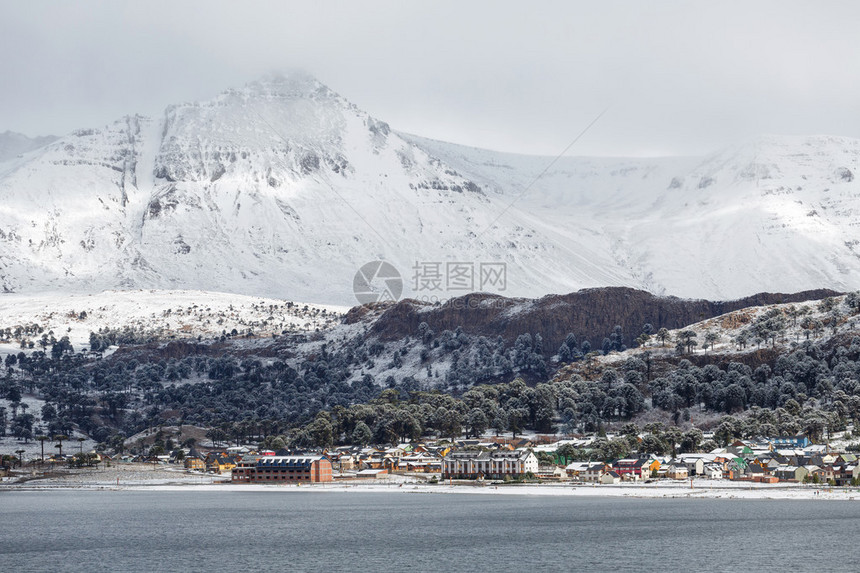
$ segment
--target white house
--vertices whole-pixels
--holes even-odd
[[[577,478],[581,478],[583,473],[592,465],[594,465],[594,462],[572,462],[565,467],[567,477],[576,479]]]
[[[589,466],[585,471],[580,474],[580,480],[588,482],[599,482],[601,477],[611,468],[602,463],[598,463]]]
[[[703,473],[699,474],[709,479],[723,479],[723,468],[716,464],[709,464],[704,466]]]
[[[701,475],[704,473],[704,469],[705,463],[703,457],[688,457],[684,456],[686,457],[682,457],[680,461],[686,466],[688,474],[691,476],[696,475]]]

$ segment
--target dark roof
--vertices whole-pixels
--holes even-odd
[[[322,460],[325,456],[315,455],[307,455],[305,456],[264,456],[257,460],[256,467],[272,467],[295,468],[309,468],[316,461]]]
[[[503,450],[484,451],[476,450],[469,450],[467,451],[458,451],[450,452],[445,458],[458,459],[494,460],[505,459],[517,460],[528,456],[530,452],[521,450],[517,451]]]

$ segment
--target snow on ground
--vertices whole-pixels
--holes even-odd
[[[313,332],[337,324],[348,308],[344,307],[298,303],[281,300],[224,293],[188,290],[133,290],[129,291],[105,291],[98,294],[6,294],[0,295],[0,329],[36,323],[44,328],[44,334],[53,331],[55,339],[68,336],[76,352],[89,345],[89,334],[104,328],[119,329],[130,327],[160,334],[164,337],[187,338],[201,336],[208,338],[237,330],[241,335],[250,330],[257,336],[269,336],[286,332]],[[0,344],[0,355],[21,352],[20,343]],[[36,343],[35,349],[39,349],[39,335],[29,338]]]
[[[65,475],[17,483],[6,480],[0,485],[0,490],[88,489],[184,491],[211,492],[307,492],[396,494],[401,493],[426,494],[468,494],[491,495],[638,498],[815,500],[860,501],[860,488],[835,488],[796,484],[755,484],[717,480],[695,480],[693,488],[688,481],[662,481],[649,484],[627,484],[605,485],[569,483],[547,484],[428,484],[425,477],[394,476],[371,483],[355,481],[297,485],[279,484],[229,484],[229,475],[217,475],[184,472],[181,468],[122,463],[103,468],[73,471]]]
[[[25,487],[29,489],[84,488],[123,488],[146,485],[150,486],[167,485],[180,483],[188,485],[208,485],[229,481],[230,475],[205,474],[198,472],[189,472],[180,466],[170,467],[158,464],[113,462],[108,466],[104,464],[96,468],[86,468],[71,470],[60,467],[48,471],[48,477],[32,479],[41,474],[41,469],[28,470],[24,475],[25,481],[16,484],[10,480],[5,481],[0,489]]]
[[[16,453],[22,449],[24,461],[40,459],[43,445],[38,441],[33,439],[26,441],[16,437],[8,435],[0,438],[0,453],[7,454]],[[98,443],[80,433],[73,433],[68,440],[64,441],[62,449],[64,454],[73,454],[81,452],[92,452]],[[45,459],[59,451],[55,440],[48,440],[44,442]],[[34,435],[37,430],[44,430],[45,424],[41,423],[38,411],[31,411],[35,416],[37,421],[34,427]],[[77,440],[81,437],[86,438],[82,443]],[[4,404],[8,410],[8,402]]]

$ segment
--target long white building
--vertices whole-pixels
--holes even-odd
[[[450,453],[442,459],[442,478],[447,479],[451,478],[466,479],[475,479],[482,477],[493,479],[501,479],[506,475],[516,478],[524,475],[529,472],[536,474],[538,470],[538,460],[532,451],[518,450],[516,451],[460,451]]]

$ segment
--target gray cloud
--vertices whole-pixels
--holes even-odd
[[[519,152],[553,154],[564,148],[574,135],[608,104],[611,110],[570,153],[575,154],[701,154],[761,133],[824,133],[860,137],[860,76],[855,71],[860,39],[855,32],[860,6],[852,3],[726,2],[600,3],[544,2],[529,6],[520,2],[223,2],[84,2],[28,3],[4,0],[0,25],[0,127],[32,134],[62,133],[78,127],[100,125],[128,113],[158,114],[168,103],[207,98],[273,70],[304,68],[353,102],[401,130],[460,143]]]

